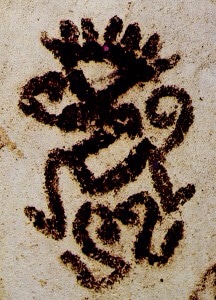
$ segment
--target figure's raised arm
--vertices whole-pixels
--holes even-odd
[[[28,83],[22,88],[21,98],[19,102],[19,107],[26,115],[30,115],[38,121],[52,126],[57,124],[58,117],[54,114],[49,113],[44,106],[36,97],[41,94],[46,94],[48,97],[48,101],[53,102],[61,101],[63,94],[65,88],[67,84],[67,82],[62,73],[54,72],[49,72],[41,76],[35,77],[28,81]]]

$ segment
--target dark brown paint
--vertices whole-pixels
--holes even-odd
[[[55,149],[50,152],[45,168],[45,184],[48,197],[48,207],[52,214],[52,218],[46,218],[45,214],[34,207],[25,207],[25,213],[39,231],[57,240],[65,238],[66,232],[66,217],[64,207],[59,190],[58,169],[63,166],[67,166],[80,184],[81,191],[90,195],[98,195],[107,193],[113,190],[117,192],[121,187],[136,180],[146,166],[147,161],[151,173],[153,185],[159,196],[162,208],[166,214],[178,210],[179,206],[190,200],[195,192],[194,184],[190,184],[173,194],[173,187],[164,164],[167,153],[181,144],[189,128],[194,120],[192,102],[187,92],[174,86],[163,86],[154,90],[146,103],[146,115],[153,127],[164,129],[172,126],[173,130],[164,143],[162,147],[158,148],[145,137],[141,114],[133,103],[118,105],[117,99],[131,88],[137,84],[153,81],[163,72],[174,67],[180,58],[176,53],[168,59],[159,58],[160,40],[158,33],[153,34],[140,50],[141,32],[137,23],[128,26],[120,42],[116,40],[122,30],[123,24],[121,19],[116,16],[111,19],[104,33],[104,44],[100,45],[97,40],[99,35],[90,19],[81,19],[82,36],[84,40],[83,46],[78,43],[79,31],[76,25],[70,20],[64,20],[60,22],[60,29],[61,39],[50,39],[45,32],[40,39],[42,43],[63,65],[63,72],[49,72],[41,76],[33,78],[23,87],[19,106],[26,116],[30,115],[38,121],[51,126],[57,126],[61,131],[68,132],[78,130],[91,133],[91,137],[73,146],[71,150]],[[67,250],[61,257],[63,263],[69,265],[77,274],[77,278],[81,285],[88,288],[98,289],[111,285],[126,275],[130,269],[130,264],[119,257],[113,256],[107,251],[99,249],[95,242],[90,238],[88,230],[92,215],[96,214],[101,218],[102,224],[96,231],[98,238],[106,245],[110,246],[120,241],[121,231],[116,220],[121,222],[123,226],[137,226],[138,215],[132,210],[137,204],[142,205],[144,210],[142,229],[136,237],[133,251],[137,263],[146,258],[150,264],[166,264],[183,237],[184,229],[184,222],[176,220],[168,230],[161,245],[161,255],[151,254],[151,244],[152,234],[156,224],[161,221],[161,216],[157,202],[145,192],[141,192],[130,197],[125,201],[116,205],[114,212],[102,204],[95,207],[89,202],[84,203],[78,211],[72,227],[73,236],[81,248],[82,253],[115,270],[108,276],[97,280],[85,264],[81,261],[80,257]],[[97,178],[84,163],[89,154],[97,155],[100,149],[106,148],[117,140],[123,133],[127,133],[128,137],[132,139],[138,136],[142,139],[140,143],[130,151],[129,156]],[[102,90],[96,91],[87,81],[82,70],[75,69],[79,60],[87,62],[94,61],[99,63],[108,61],[117,69],[114,82]],[[46,93],[49,101],[61,101],[66,87],[79,98],[79,103],[71,104],[65,107],[59,115],[49,113],[46,109],[35,97],[42,93]],[[167,96],[176,98],[181,110],[177,119],[177,112],[158,114],[157,109],[160,99]],[[137,56],[137,50],[142,54]],[[110,127],[111,131],[105,129]]]

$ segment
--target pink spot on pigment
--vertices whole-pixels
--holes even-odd
[[[106,45],[103,46],[103,51],[105,52],[109,51],[109,47]]]

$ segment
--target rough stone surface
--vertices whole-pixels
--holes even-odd
[[[96,300],[121,299],[132,300],[143,299],[210,300],[216,299],[216,259],[215,148],[216,40],[216,1],[210,0],[100,1],[96,0],[44,1],[5,0],[0,3],[1,10],[0,103],[0,134],[1,248],[0,253],[1,265],[0,298],[7,300],[48,299],[65,299]],[[75,71],[71,72],[75,63],[59,52],[60,46],[53,46],[51,38],[60,39],[59,25],[61,20],[63,40],[80,44],[87,43]],[[58,119],[42,114],[38,107],[35,114],[25,108],[26,101],[35,97],[53,115],[59,115],[66,106],[71,105]],[[116,34],[126,52],[115,56],[110,49]],[[122,77],[118,87],[105,91],[106,87]],[[114,17],[115,27],[106,29],[110,19]],[[181,107],[185,107],[178,127],[175,122],[181,114]],[[93,143],[79,144],[93,136]],[[141,57],[134,67],[132,57]],[[86,81],[81,80],[79,69],[83,71]],[[169,117],[159,118],[166,110]],[[158,106],[156,102],[158,95],[166,95],[161,97]],[[79,46],[73,53],[81,55]],[[89,84],[96,87],[94,91],[87,88]],[[71,108],[76,107],[79,114],[75,114]],[[37,78],[36,82],[29,83],[32,78]],[[120,36],[117,30],[123,26]],[[39,85],[42,93],[36,92]],[[175,126],[179,129],[172,135]],[[51,101],[46,102],[48,93]],[[110,276],[114,268],[116,274]],[[71,23],[65,20],[71,20],[78,28]],[[161,44],[157,44],[159,35]],[[106,92],[97,93],[101,89]]]

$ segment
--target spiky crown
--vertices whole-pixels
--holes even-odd
[[[42,33],[41,40],[42,44],[58,58],[61,63],[66,74],[55,72],[49,72],[41,76],[33,78],[23,87],[19,106],[26,115],[31,115],[40,122],[53,126],[55,125],[65,131],[71,131],[77,129],[84,131],[94,127],[93,130],[107,126],[114,127],[115,134],[120,135],[125,129],[132,138],[137,134],[141,134],[142,123],[141,116],[138,109],[132,104],[125,104],[117,108],[115,107],[118,97],[126,92],[131,88],[138,83],[147,82],[156,78],[163,72],[174,67],[180,58],[176,53],[169,58],[160,59],[159,52],[161,47],[159,35],[156,33],[151,36],[142,48],[140,48],[141,34],[141,30],[137,23],[128,25],[120,41],[119,36],[123,27],[123,22],[119,17],[113,16],[105,29],[103,44],[99,44],[98,39],[99,35],[90,19],[81,19],[82,35],[84,41],[82,45],[79,44],[78,39],[80,34],[77,26],[71,20],[64,20],[60,22],[60,29],[61,39],[53,38],[49,38],[46,32]],[[101,62],[108,62],[116,68],[114,80],[102,90],[96,91],[87,80],[82,70],[77,70],[76,67],[79,61],[90,62],[90,61]],[[74,103],[65,107],[60,115],[50,114],[46,109],[35,97],[41,93],[47,93],[50,101],[61,101],[66,86],[69,86],[71,92],[77,96],[79,100],[78,104]],[[29,99],[27,105],[22,99]],[[123,124],[128,120],[127,125]]]
[[[159,35],[156,33],[151,36],[142,48],[140,48],[141,32],[139,25],[136,23],[128,25],[123,36],[119,42],[118,39],[123,27],[123,22],[119,17],[115,16],[109,20],[109,23],[105,30],[104,37],[104,44],[100,45],[97,40],[99,36],[98,32],[94,29],[94,25],[90,19],[82,19],[81,21],[82,35],[84,42],[82,46],[78,43],[78,40],[80,33],[77,26],[71,20],[64,20],[60,22],[60,27],[61,39],[49,39],[46,32],[42,33],[41,41],[46,48],[53,53],[55,57],[59,59],[67,73],[74,67],[77,65],[78,61],[82,60],[86,62],[92,61],[99,62],[108,61],[118,68],[118,73],[126,72],[135,77],[136,81],[147,81],[155,75],[158,75],[162,72],[173,67],[177,63],[180,58],[177,54],[172,55],[169,59],[161,59],[158,53],[161,47]]]

